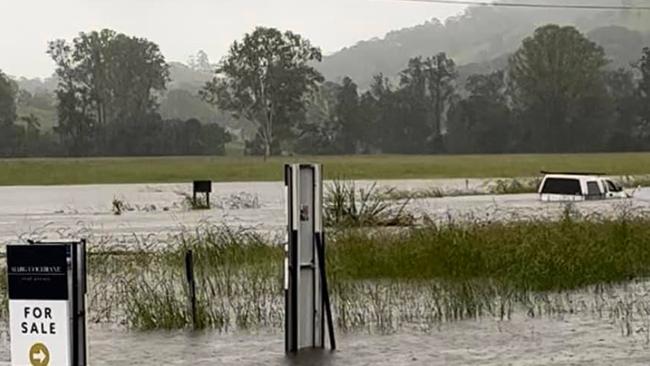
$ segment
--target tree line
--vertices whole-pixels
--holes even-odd
[[[444,53],[411,58],[397,77],[376,74],[368,90],[360,90],[352,79],[345,77],[340,82],[326,81],[314,66],[323,58],[320,49],[296,33],[261,27],[234,42],[199,94],[203,101],[255,127],[256,133],[246,140],[246,152],[251,155],[400,153],[404,154],[633,151],[650,150],[650,48],[639,46],[639,60],[628,68],[610,69],[603,48],[588,39],[573,26],[546,25],[535,30],[508,59],[507,68],[486,74],[475,74],[461,79],[454,60]],[[0,156],[58,155],[83,156],[109,155],[224,154],[226,144],[231,138],[220,125],[203,123],[198,120],[162,120],[158,110],[158,99],[169,81],[168,66],[157,45],[147,40],[104,30],[99,32],[82,33],[71,42],[59,40],[50,43],[48,53],[57,65],[58,86],[56,91],[58,124],[51,133],[41,131],[37,116],[17,116],[15,104],[21,98],[33,97],[20,92],[9,78],[0,74]]]
[[[64,40],[56,40],[49,43],[47,52],[55,63],[58,82],[56,93],[58,123],[51,132],[42,133],[37,116],[16,116],[16,103],[25,98],[35,98],[27,92],[17,90],[16,85],[4,75],[0,75],[0,99],[6,107],[0,110],[0,142],[3,142],[0,152],[2,156],[37,156],[41,155],[86,156],[201,155],[223,155],[230,137],[222,127],[216,124],[205,124],[194,118],[186,120],[163,120],[158,112],[158,99],[169,81],[169,67],[156,44],[142,38],[132,37],[109,30],[97,32],[82,33],[71,42]]]

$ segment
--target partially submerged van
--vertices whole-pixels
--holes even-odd
[[[541,171],[545,175],[539,187],[538,191],[541,201],[549,202],[564,201],[574,201],[595,200],[608,199],[629,198],[628,194],[618,185],[615,182],[599,173],[559,173],[547,172]]]

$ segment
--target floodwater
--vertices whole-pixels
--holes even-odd
[[[554,319],[539,319],[517,318],[508,321],[482,320],[466,321],[444,325],[439,329],[426,333],[405,331],[388,335],[348,334],[337,337],[338,350],[334,352],[327,350],[310,350],[296,357],[284,356],[283,334],[239,334],[233,335],[205,332],[199,333],[177,332],[132,332],[91,326],[90,337],[90,365],[97,365],[277,365],[281,366],[342,365],[348,366],[363,365],[383,366],[421,365],[647,365],[650,361],[650,348],[645,335],[622,336],[618,326],[602,319],[574,316]],[[0,366],[9,365],[8,335],[4,331],[0,337]]]
[[[521,312],[515,312],[510,320],[487,318],[444,323],[427,330],[406,327],[389,334],[370,334],[364,331],[338,335],[338,351],[309,351],[297,357],[284,356],[283,334],[275,330],[260,330],[254,333],[185,332],[134,332],[115,326],[92,324],[90,328],[90,355],[91,365],[346,365],[400,366],[407,365],[650,365],[650,308],[641,306],[645,315],[622,320],[618,314],[564,313],[532,318]],[[0,244],[28,240],[89,237],[91,244],[137,241],[138,237],[163,240],[165,236],[204,224],[225,225],[271,232],[282,232],[284,225],[284,192],[282,183],[214,183],[211,210],[191,211],[184,207],[181,192],[189,192],[192,186],[183,184],[62,186],[54,187],[0,187]],[[436,220],[494,220],[557,217],[565,209],[563,204],[539,202],[536,194],[488,195],[421,199],[409,203],[409,210],[418,215],[426,215]],[[644,212],[650,209],[650,188],[636,191],[634,198],[626,200],[576,203],[575,209],[581,213],[607,215],[626,210]],[[379,181],[379,185],[413,190],[433,187],[478,191],[485,189],[485,180],[410,180],[406,181]],[[0,366],[9,365],[9,337],[6,324],[0,324]],[[125,210],[118,216],[111,211],[114,198],[124,203]],[[644,296],[630,301],[639,304],[650,303]],[[630,304],[623,293],[619,299],[622,307]],[[619,297],[612,297],[612,306],[617,307]],[[359,186],[368,186],[371,182],[360,181]]]
[[[285,224],[283,184],[279,182],[251,182],[247,183],[213,183],[212,210],[188,210],[181,192],[191,192],[191,184],[153,184],[0,187],[0,243],[23,242],[28,239],[36,240],[86,237],[94,245],[104,242],[136,242],[143,239],[164,241],[169,235],[204,224],[247,228],[263,232],[282,233]],[[518,194],[514,195],[482,195],[418,199],[408,203],[408,210],[417,216],[425,215],[436,221],[461,220],[502,220],[534,218],[551,218],[559,216],[565,208],[564,203],[539,203],[537,194]],[[650,188],[643,188],[635,192],[634,199],[582,202],[575,204],[576,209],[585,214],[610,214],[623,210],[650,211]],[[435,187],[450,190],[486,191],[486,180],[449,179],[445,180],[424,180],[378,181],[378,185],[384,187],[396,187],[401,190],[414,190]],[[121,201],[125,208],[120,216],[112,212],[113,200]],[[358,186],[369,186],[371,182],[359,181]]]

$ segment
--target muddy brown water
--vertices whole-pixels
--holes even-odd
[[[178,192],[190,193],[190,184],[136,184],[112,185],[0,187],[0,244],[31,240],[87,237],[91,245],[106,242],[134,243],[139,240],[165,241],[170,234],[193,229],[199,225],[223,225],[246,228],[275,234],[283,232],[286,218],[284,212],[284,186],[279,182],[249,182],[245,183],[214,183],[212,200],[214,207],[210,210],[189,210],[183,206],[183,198]],[[408,210],[417,216],[426,215],[436,221],[461,220],[505,220],[527,218],[554,218],[562,214],[565,204],[539,202],[536,194],[486,195],[420,199],[409,202]],[[623,209],[650,212],[650,189],[643,188],[631,199],[607,201],[580,202],[574,205],[577,210],[586,214],[613,214]],[[488,180],[449,179],[445,180],[399,180],[379,181],[378,185],[384,187],[396,187],[401,190],[416,190],[437,187],[448,190],[485,191]],[[113,199],[121,200],[128,208],[120,215],[112,214]],[[359,187],[370,186],[371,181],[357,181]]]
[[[297,357],[285,357],[282,332],[269,332],[227,334],[216,332],[137,332],[115,327],[92,325],[90,329],[90,365],[374,365],[650,365],[650,318],[646,316],[634,321],[625,329],[620,319],[583,314],[531,318],[519,313],[509,320],[485,318],[443,324],[431,331],[401,329],[391,334],[350,333],[338,335],[338,351],[309,351]],[[215,183],[213,201],[219,207],[206,211],[190,211],[182,207],[179,191],[188,192],[190,186],[177,184],[68,186],[56,187],[0,187],[0,244],[31,239],[82,237],[101,238],[109,242],[135,236],[160,237],[204,224],[238,226],[271,232],[281,232],[284,226],[283,187],[281,183]],[[505,219],[512,217],[558,217],[564,205],[539,203],[535,194],[499,196],[490,195],[423,199],[412,202],[409,209],[443,220],[468,218]],[[650,210],[650,189],[642,189],[630,200],[578,203],[575,208],[584,213],[611,214],[623,209]],[[435,186],[478,189],[486,182],[479,180],[439,180],[435,181],[382,181],[381,185],[411,190]],[[5,325],[0,324],[0,366],[9,365],[9,336]],[[111,213],[112,199],[124,200],[132,209],[118,216]],[[256,207],[239,207],[236,198],[243,192],[258,201]]]
[[[622,336],[620,327],[613,322],[589,317],[574,316],[549,319],[516,318],[506,321],[498,321],[489,319],[466,321],[445,325],[438,329],[427,333],[403,331],[388,335],[348,334],[338,336],[339,349],[333,353],[328,350],[311,350],[294,357],[284,356],[283,334],[279,333],[241,334],[235,335],[206,332],[196,333],[182,332],[135,332],[91,326],[90,337],[90,365],[270,365],[287,366],[310,365],[371,365],[375,366],[426,365],[648,365],[650,361],[650,349],[646,335],[638,333]],[[9,365],[8,336],[4,330],[0,338],[0,366]]]

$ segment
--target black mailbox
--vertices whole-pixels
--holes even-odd
[[[204,205],[199,203],[197,200],[197,193],[204,193],[206,197],[205,208],[210,208],[210,194],[212,191],[212,181],[208,180],[198,180],[193,182],[193,203],[196,207]]]

